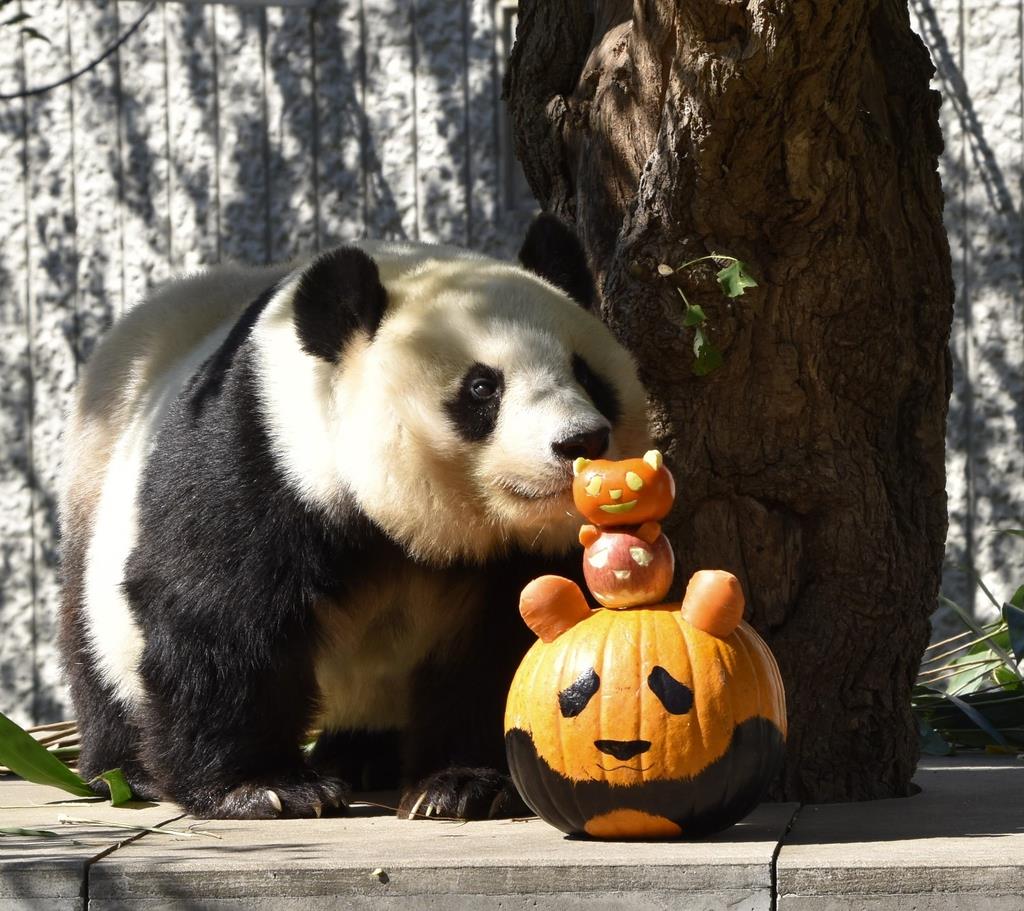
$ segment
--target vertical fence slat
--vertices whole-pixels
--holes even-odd
[[[363,154],[363,138],[366,130],[367,116],[362,104],[363,80],[362,16],[360,0],[344,0],[340,3],[325,4],[314,12],[316,75],[316,109],[318,129],[317,167],[319,246],[325,248],[363,236],[365,229]]]
[[[126,309],[138,302],[152,286],[167,278],[171,271],[172,245],[169,212],[171,190],[168,157],[168,128],[166,82],[165,4],[158,4],[119,52],[121,94],[120,99],[121,151],[122,156],[125,299]],[[127,29],[142,13],[147,4],[134,0],[118,0],[121,29]]]
[[[85,360],[95,343],[122,308],[122,272],[120,208],[120,163],[117,126],[118,104],[117,57],[110,57],[71,84],[75,147],[76,246],[78,255],[77,290],[77,351],[79,360]],[[74,4],[69,18],[71,67],[77,69],[97,59],[115,41],[119,31],[114,0],[96,0],[88,4]]]
[[[467,181],[467,92],[465,59],[466,7],[456,0],[417,0],[414,13],[415,57],[415,112],[417,147],[417,227],[419,240],[464,245],[468,241]]]
[[[213,11],[207,4],[171,3],[165,6],[166,28],[168,106],[170,159],[170,233],[173,240],[173,267],[176,271],[189,270],[218,261],[217,108]]]
[[[33,598],[32,468],[31,459],[31,381],[27,284],[27,224],[25,207],[24,158],[25,152],[24,101],[0,102],[0,196],[6,203],[0,207],[0,353],[0,544],[0,627],[5,631],[0,638],[0,710],[24,724],[32,720],[35,673],[32,660]],[[13,29],[0,29],[0,92],[12,93],[23,89],[21,40]]]
[[[267,28],[266,83],[270,201],[269,205],[271,258],[274,262],[313,252],[317,241],[316,196],[317,146],[314,141],[316,116],[314,105],[311,14],[308,9],[275,7],[267,10]]]
[[[368,114],[365,150],[367,231],[370,236],[415,240],[417,236],[417,160],[415,117],[415,92],[411,0],[364,0],[364,44],[366,59],[366,74],[364,107]]]
[[[263,56],[265,11],[220,5],[215,8],[217,48],[217,91],[219,118],[220,246],[222,257],[242,262],[261,263],[269,260],[268,214],[269,210]]]
[[[500,156],[497,139],[497,123],[500,90],[495,52],[496,42],[493,0],[465,0],[467,7],[467,60],[469,216],[468,243],[474,248],[490,253],[504,252],[497,226],[499,210]]]
[[[59,592],[57,573],[57,495],[63,419],[76,378],[78,331],[76,304],[77,279],[75,173],[71,87],[65,86],[27,99],[29,294],[33,403],[31,428],[35,589],[33,624],[33,656],[36,679],[34,717],[54,717],[63,707],[55,642]],[[70,70],[68,16],[63,0],[39,0],[31,5],[34,26],[50,39],[50,44],[37,43],[26,56],[26,82],[31,86],[43,84]]]
[[[972,0],[965,2],[965,47],[964,72],[969,94],[962,111],[967,151],[966,220],[967,292],[970,298],[970,344],[974,355],[968,380],[972,387],[970,442],[975,569],[999,597],[1008,599],[1020,582],[1020,568],[1024,562],[1024,539],[997,533],[1000,528],[1022,526],[1024,499],[1024,324],[1022,320],[1020,143],[1022,126],[1020,9],[1017,3],[994,3]],[[976,603],[983,615],[995,610],[980,597]]]

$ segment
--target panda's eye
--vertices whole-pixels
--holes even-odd
[[[492,398],[497,392],[497,383],[493,378],[477,377],[470,382],[470,393],[475,399],[482,400],[486,400]]]

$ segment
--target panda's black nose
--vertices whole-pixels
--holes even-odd
[[[623,741],[613,740],[595,740],[594,744],[597,749],[603,753],[610,755],[621,761],[625,761],[645,752],[651,747],[651,742],[644,740]]]
[[[605,453],[609,445],[610,431],[608,427],[601,427],[596,429],[574,434],[552,444],[552,448],[556,455],[569,461],[573,461],[578,458],[598,459]]]

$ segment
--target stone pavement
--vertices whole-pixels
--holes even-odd
[[[782,911],[982,909],[1024,911],[1024,763],[1012,757],[977,757],[925,761],[916,778],[923,792],[912,799],[798,808],[796,804],[764,804],[736,827],[702,842],[609,843],[571,840],[538,820],[467,823],[399,820],[374,806],[358,805],[351,817],[332,819],[197,823],[169,804],[118,810],[98,803],[60,802],[60,792],[10,780],[0,783],[0,827],[47,828],[59,837],[7,836],[0,838],[0,911],[31,909],[287,909],[368,908],[449,909],[778,909]],[[60,824],[61,814],[94,821],[89,824]],[[148,826],[163,832],[115,828],[112,823]]]

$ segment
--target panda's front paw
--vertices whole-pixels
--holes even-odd
[[[493,769],[452,767],[431,775],[404,792],[398,811],[399,817],[408,819],[425,818],[441,818],[467,820],[480,820],[532,815],[531,811],[522,800],[509,777]]]
[[[327,815],[342,815],[347,811],[348,785],[339,778],[325,776],[309,771],[283,776],[271,776],[264,780],[249,781],[234,787],[225,794],[197,793],[180,796],[179,803],[193,815],[206,818],[247,819],[312,818]]]

